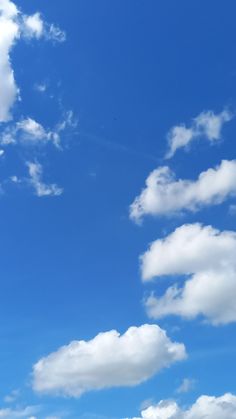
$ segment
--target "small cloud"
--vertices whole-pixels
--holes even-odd
[[[47,89],[47,84],[45,83],[38,83],[37,85],[37,82],[34,86],[34,89],[39,92],[42,93],[44,93]]]
[[[25,33],[24,31],[25,36],[29,37],[30,38],[36,37],[38,39],[42,37],[44,29],[44,23],[39,12],[29,16],[24,16],[23,18]]]
[[[56,42],[64,42],[66,39],[66,33],[54,24],[50,24],[44,21],[42,17],[41,13],[37,12],[35,14],[27,16],[23,15],[22,20],[23,22],[22,27],[22,31],[24,36],[29,39],[34,38],[38,39],[43,38]]]
[[[191,142],[199,138],[204,137],[212,143],[220,139],[221,139],[221,132],[224,124],[232,119],[234,115],[227,110],[223,110],[220,114],[216,114],[212,111],[205,111],[201,113],[195,118],[192,120],[192,124],[187,128],[185,124],[181,124],[173,127],[169,132],[167,136],[168,141],[169,149],[166,155],[166,159],[173,157],[176,152],[179,148],[185,148],[190,145]]]
[[[27,162],[26,164],[28,168],[30,177],[28,181],[34,189],[35,190],[35,194],[39,197],[50,196],[59,196],[63,193],[63,189],[59,187],[55,184],[46,184],[42,181],[42,177],[43,173],[42,165],[36,162]]]
[[[61,137],[62,133],[66,133],[68,131],[72,131],[77,127],[77,122],[72,111],[68,111],[63,113],[62,118],[56,125],[53,129],[45,128],[42,124],[35,120],[29,117],[22,119],[14,124],[10,124],[3,131],[0,136],[0,144],[4,146],[20,144],[25,146],[28,145],[35,145],[51,143],[55,145],[57,148],[61,148]]]
[[[192,379],[186,378],[184,378],[181,384],[177,389],[176,392],[180,394],[184,393],[188,393],[189,392],[195,387],[196,381]]]

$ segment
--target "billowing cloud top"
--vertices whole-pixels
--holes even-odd
[[[220,231],[210,226],[203,226],[199,224],[189,224],[178,228],[166,238],[158,240],[152,243],[149,249],[141,258],[141,267],[143,280],[146,281],[156,277],[170,275],[184,275],[188,278],[181,289],[176,285],[170,286],[163,297],[157,298],[152,294],[146,301],[146,305],[149,316],[157,318],[172,314],[188,318],[202,315],[214,324],[221,324],[236,321],[236,302],[235,298],[236,288],[236,233],[232,231]]]
[[[146,380],[163,368],[174,362],[182,360],[186,357],[185,346],[182,344],[172,342],[167,336],[164,330],[156,325],[144,325],[140,327],[131,327],[122,336],[116,331],[112,331],[98,334],[95,338],[89,341],[75,341],[42,359],[34,366],[33,373],[33,386],[35,391],[41,393],[56,394],[77,397],[88,391],[120,386],[134,386]]]
[[[199,397],[195,403],[191,407],[187,409],[181,409],[176,402],[172,401],[162,401],[158,404],[154,406],[150,406],[148,409],[141,411],[141,418],[131,418],[134,419],[201,419],[205,418],[212,419],[236,419],[236,396],[229,393],[222,396],[218,397],[203,396]]]
[[[139,223],[145,215],[162,216],[167,216],[186,211],[196,211],[205,206],[222,203],[227,198],[236,195],[236,160],[229,161],[224,159],[220,165],[215,168],[211,168],[201,173],[196,181],[180,179],[176,180],[174,173],[166,166],[154,170],[148,177],[146,181],[146,187],[134,201],[130,208],[130,218]]]

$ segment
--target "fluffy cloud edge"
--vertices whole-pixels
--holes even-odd
[[[210,419],[236,419],[236,395],[229,393],[223,395],[218,397],[214,396],[203,395],[198,398],[189,408],[182,408],[178,405],[176,401],[170,400],[162,400],[157,405],[153,405],[142,411],[140,417],[126,418],[127,419],[202,419],[206,417]]]

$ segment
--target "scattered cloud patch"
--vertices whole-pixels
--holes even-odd
[[[35,193],[38,197],[53,196],[59,196],[63,193],[63,189],[59,187],[55,184],[46,184],[42,181],[42,177],[43,173],[42,165],[37,162],[27,162],[27,166],[29,171],[29,176],[30,176],[28,181],[29,183],[33,188],[35,192]]]
[[[19,90],[16,84],[13,70],[11,64],[10,55],[13,47],[18,40],[23,37],[40,39],[41,38],[58,42],[63,42],[66,38],[65,32],[61,31],[58,27],[53,24],[49,24],[43,21],[40,13],[38,12],[30,16],[23,15],[14,3],[9,0],[0,0],[0,31],[1,35],[0,40],[0,89],[1,93],[0,102],[0,123],[9,121],[11,118],[11,114],[12,108],[19,95]]]
[[[236,195],[236,160],[229,161],[224,159],[220,165],[215,168],[211,168],[201,173],[196,181],[175,178],[175,174],[166,166],[158,168],[149,175],[146,181],[146,186],[138,197],[134,201],[130,207],[130,218],[139,224],[145,215],[160,216],[167,216],[187,211],[195,212],[206,206],[219,204],[228,198]]]
[[[206,138],[210,142],[212,143],[220,139],[223,125],[228,122],[233,118],[233,114],[227,110],[225,110],[220,113],[216,114],[212,111],[207,111],[200,113],[197,117],[192,120],[192,124],[188,128],[184,124],[177,126],[173,127],[167,135],[169,148],[165,158],[172,158],[176,152],[180,148],[185,148],[190,145],[193,141],[202,137]]]
[[[61,145],[61,134],[71,130],[74,130],[77,124],[72,111],[68,111],[63,114],[63,118],[60,122],[56,124],[55,128],[52,130],[44,128],[44,126],[30,117],[23,119],[16,123],[8,125],[2,132],[0,135],[0,144],[4,146],[20,144],[25,146],[30,145],[42,145],[47,143],[51,143],[60,149]]]
[[[190,391],[195,387],[196,381],[192,379],[186,378],[184,378],[180,386],[177,388],[176,392],[180,394],[184,393],[188,393]]]
[[[34,14],[29,16],[23,16],[23,24],[22,28],[24,36],[28,38],[38,38],[36,39],[44,38],[48,40],[59,42],[64,42],[66,39],[66,33],[57,26],[53,24],[49,24],[43,20],[42,16],[38,11]]]
[[[142,411],[140,417],[132,419],[201,419],[205,418],[212,419],[236,419],[236,396],[229,393],[219,397],[209,396],[204,395],[198,398],[194,404],[190,408],[183,409],[174,401],[162,401],[155,405],[151,406],[147,409]]]
[[[34,85],[34,89],[39,92],[42,93],[46,92],[47,88],[47,84],[45,83],[37,83]]]
[[[135,386],[145,381],[162,369],[177,361],[185,359],[186,355],[185,348],[183,344],[173,342],[167,337],[166,332],[156,325],[144,325],[140,327],[130,327],[122,336],[115,330],[104,333],[100,333],[93,339],[89,341],[75,341],[44,358],[34,365],[33,372],[33,387],[36,392],[54,395],[62,395],[66,396],[79,397],[84,393],[93,390],[100,390],[105,388],[125,386]]]
[[[30,16],[24,16],[23,19],[24,24],[25,34],[27,37],[32,38],[34,37],[38,39],[42,37],[44,29],[44,23],[39,12],[36,13]]]
[[[201,316],[214,325],[225,324],[236,321],[236,303],[235,299],[236,287],[236,231],[220,231],[210,226],[203,226],[199,224],[182,225],[164,239],[160,239],[152,243],[146,253],[141,256],[141,269],[143,281],[148,281],[156,277],[181,275],[186,278],[183,286],[174,285],[168,288],[163,296],[157,297],[153,294],[144,301],[148,315],[152,318],[161,318],[168,315],[177,315],[189,319]]]

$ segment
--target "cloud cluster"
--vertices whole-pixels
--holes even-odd
[[[232,394],[228,393],[224,395],[219,397],[209,396],[202,396],[198,398],[194,404],[190,407],[186,409],[182,409],[175,401],[162,401],[156,405],[150,407],[142,411],[140,418],[131,418],[134,419],[201,419],[205,418],[212,419],[236,419],[236,396]]]
[[[161,167],[153,171],[148,177],[146,181],[146,187],[134,201],[130,207],[130,216],[135,222],[139,223],[145,215],[162,216],[171,215],[185,211],[196,211],[206,206],[220,204],[229,197],[236,195],[236,160],[229,161],[224,159],[220,165],[215,168],[211,168],[201,173],[196,181],[181,179],[176,180],[174,173],[167,166]]]
[[[185,359],[186,355],[185,348],[183,344],[172,342],[167,336],[164,330],[156,325],[144,325],[140,327],[130,327],[122,336],[115,330],[104,333],[100,333],[93,339],[89,341],[75,341],[44,358],[34,365],[33,372],[33,387],[36,392],[77,397],[81,396],[84,392],[112,387],[127,386],[134,386],[143,382],[155,374],[160,370],[177,361]]]
[[[221,135],[222,128],[225,123],[229,121],[233,118],[233,114],[227,110],[225,110],[220,113],[216,114],[212,111],[207,111],[203,112],[193,119],[191,126],[187,128],[184,124],[177,126],[173,127],[168,134],[168,141],[169,149],[167,153],[166,158],[170,158],[174,156],[175,152],[180,148],[186,148],[190,143],[199,138],[203,137],[212,143],[220,139]]]
[[[0,40],[0,109],[0,122],[7,122],[11,117],[11,110],[18,96],[19,90],[16,84],[13,70],[11,66],[10,53],[16,41],[23,37],[40,39],[38,38],[44,38],[60,42],[65,40],[65,33],[53,24],[48,24],[44,22],[39,12],[31,16],[27,16],[21,13],[21,12],[11,0],[0,0],[0,31],[1,35]]]
[[[61,135],[63,132],[71,129],[72,131],[76,126],[76,122],[73,115],[73,111],[69,111],[64,113],[62,121],[57,124],[53,130],[47,129],[43,127],[43,125],[31,118],[22,119],[14,124],[10,124],[4,129],[0,135],[0,143],[2,147],[19,144],[26,146],[29,145],[40,145],[51,143],[60,149],[61,143]]]
[[[141,256],[141,268],[143,281],[148,281],[155,277],[181,275],[186,278],[183,286],[173,285],[168,288],[164,295],[158,298],[154,295],[149,296],[145,302],[148,315],[153,318],[160,318],[169,315],[177,315],[187,318],[193,318],[200,315],[205,317],[208,321],[215,325],[228,323],[236,321],[236,302],[235,298],[236,290],[236,232],[230,231],[220,231],[210,226],[203,226],[199,224],[192,224],[179,227],[171,234],[165,238],[153,242],[147,252]]]

